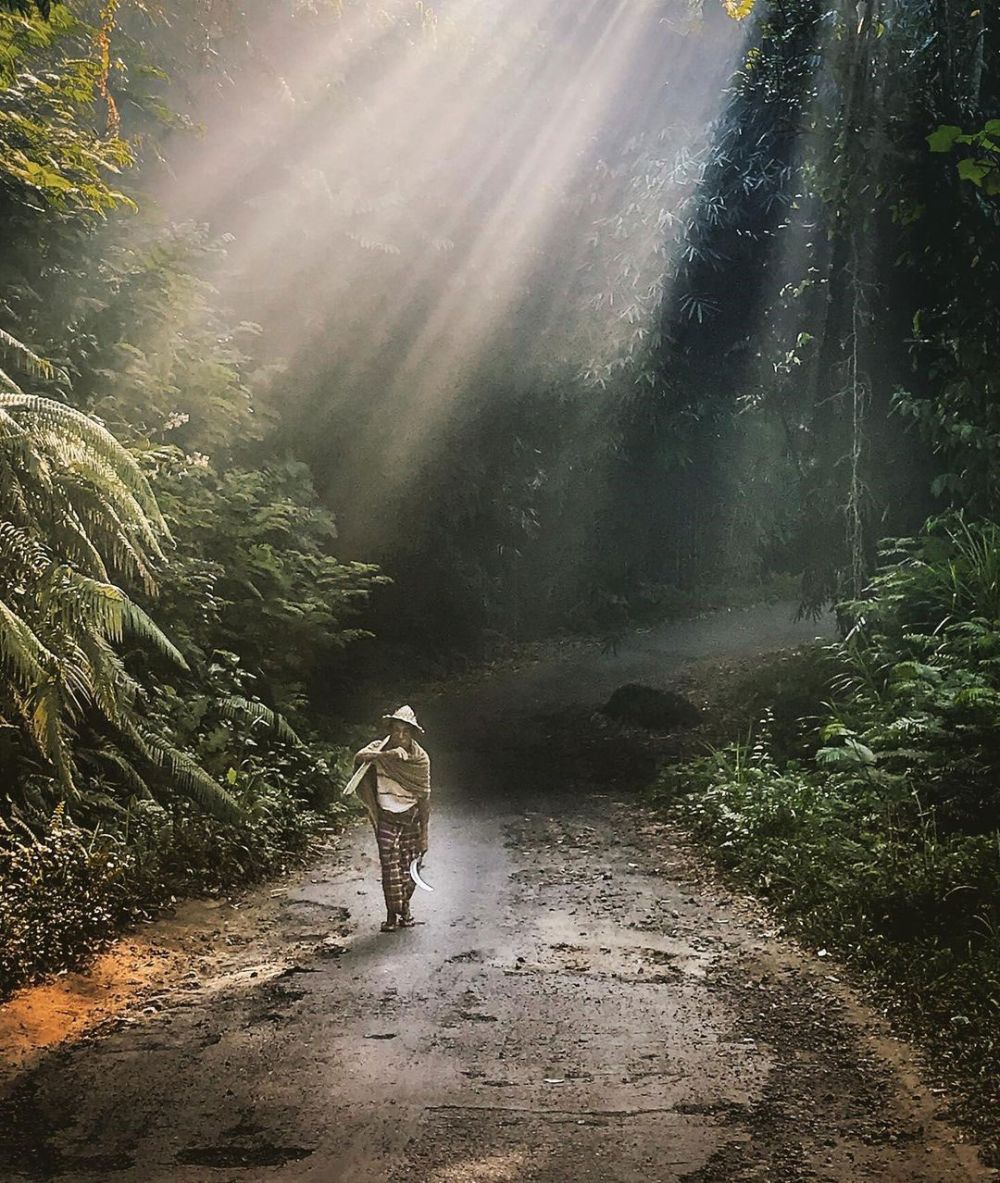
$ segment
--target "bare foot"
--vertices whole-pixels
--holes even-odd
[[[381,923],[380,931],[384,933],[394,931],[400,926],[394,921],[387,920]]]

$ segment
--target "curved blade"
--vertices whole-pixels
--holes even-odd
[[[410,864],[409,871],[410,876],[416,886],[427,892],[433,892],[434,888],[423,879],[421,873],[421,859],[418,857],[412,860]]]
[[[361,781],[371,765],[364,763],[358,767],[342,791],[342,795],[346,797],[354,794],[359,786]]]

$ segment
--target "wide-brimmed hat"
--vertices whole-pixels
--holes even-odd
[[[424,733],[424,729],[418,723],[414,712],[409,705],[402,705],[393,713],[382,716],[383,721],[397,720],[406,723],[422,734]]]

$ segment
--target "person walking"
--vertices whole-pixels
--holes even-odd
[[[411,862],[427,853],[430,798],[430,758],[416,738],[424,732],[410,706],[404,705],[382,719],[391,726],[387,738],[373,741],[355,754],[355,767],[367,762],[369,767],[358,788],[358,795],[366,807],[374,827],[379,854],[386,913],[381,931],[388,932],[414,924],[409,903],[415,887],[409,871]]]

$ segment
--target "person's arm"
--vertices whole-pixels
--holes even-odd
[[[389,756],[404,761],[410,759],[409,755],[405,749],[401,747],[391,748],[378,751],[374,754],[377,756]]]
[[[362,763],[371,763],[384,752],[382,746],[386,741],[377,739],[355,754],[354,761],[355,768]]]

